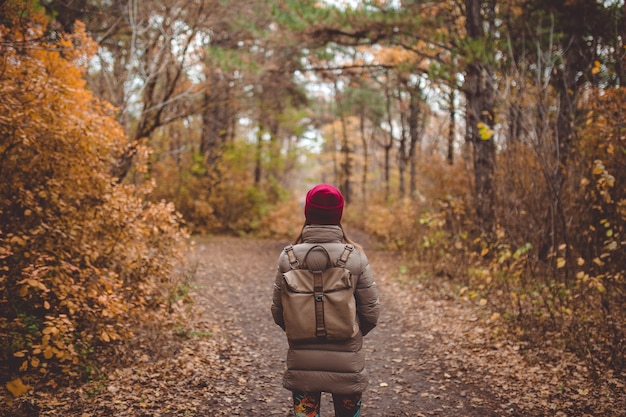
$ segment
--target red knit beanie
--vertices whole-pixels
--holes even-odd
[[[340,224],[344,205],[344,199],[340,191],[330,184],[319,184],[314,187],[307,193],[304,212],[307,224],[330,225],[336,225]]]

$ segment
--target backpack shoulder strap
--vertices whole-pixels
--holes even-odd
[[[346,244],[342,253],[338,259],[337,260],[336,265],[344,268],[350,255],[354,250],[354,246],[350,244]]]
[[[286,253],[288,257],[289,262],[291,269],[299,269],[300,267],[300,263],[296,256],[295,255],[292,243],[284,248],[284,250]]]

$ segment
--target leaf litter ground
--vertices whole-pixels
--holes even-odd
[[[183,321],[165,323],[164,329],[146,324],[132,341],[117,346],[115,354],[99,363],[100,377],[79,386],[64,387],[51,384],[39,387],[0,410],[0,416],[76,416],[80,417],[121,416],[290,416],[291,395],[281,385],[286,345],[283,333],[273,322],[270,314],[271,292],[278,254],[288,242],[221,237],[197,239],[191,265],[194,271],[189,297],[195,301],[192,305],[181,301],[174,306]],[[430,416],[626,416],[624,379],[608,374],[594,381],[585,367],[571,356],[560,352],[523,353],[520,345],[497,336],[497,324],[491,322],[485,308],[434,293],[401,273],[401,260],[396,254],[378,250],[363,236],[381,296],[382,313],[379,326],[365,339],[370,386],[364,396],[363,417]],[[323,395],[322,415],[332,415],[331,398]]]

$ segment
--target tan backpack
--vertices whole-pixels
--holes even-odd
[[[312,246],[307,252],[301,264],[295,255],[292,244],[285,248],[292,269],[283,274],[283,284],[281,288],[281,298],[287,338],[293,341],[335,340],[345,340],[355,336],[358,332],[359,328],[356,316],[356,303],[354,295],[355,283],[350,271],[345,267],[347,260],[354,249],[353,245],[345,245],[343,252],[334,265],[325,247],[321,245]],[[307,259],[310,253],[315,250],[323,251],[327,259],[326,266],[319,270],[310,270],[307,264]]]

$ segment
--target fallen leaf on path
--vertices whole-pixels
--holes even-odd
[[[27,385],[22,382],[21,378],[17,378],[13,380],[6,383],[6,388],[10,391],[12,395],[16,398],[26,393],[31,387]]]

